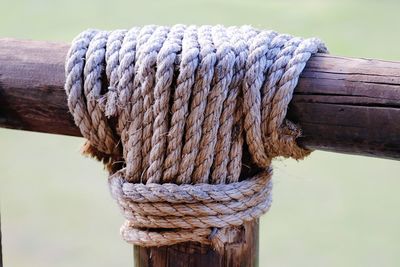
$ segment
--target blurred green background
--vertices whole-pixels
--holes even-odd
[[[274,162],[275,174],[274,202],[271,211],[261,219],[260,266],[400,266],[400,193],[400,163],[394,161],[320,152],[315,152],[304,161],[280,160]],[[123,220],[108,191],[105,172],[100,164],[78,154],[83,139],[68,137],[0,129],[0,185],[4,264],[8,266],[132,266],[132,249],[119,237],[119,228]],[[326,42],[332,54],[393,60],[400,60],[400,15],[400,1],[342,1],[338,0],[320,1],[267,1],[263,0],[241,1],[237,0],[195,1],[180,0],[158,1],[101,1],[1,0],[0,17],[0,36],[42,40],[70,41],[76,34],[87,28],[115,29],[147,24],[214,24],[237,25],[246,24],[307,37],[316,35]]]

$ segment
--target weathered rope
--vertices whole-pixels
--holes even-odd
[[[196,241],[213,245],[221,249],[226,241],[226,233],[248,221],[254,220],[267,211],[271,203],[271,159],[278,156],[302,158],[310,152],[299,147],[294,140],[302,134],[296,125],[285,119],[287,109],[300,74],[311,55],[318,52],[327,53],[324,45],[318,38],[304,39],[274,32],[257,30],[251,27],[195,26],[176,25],[172,27],[155,26],[151,25],[129,30],[105,31],[87,30],[74,39],[67,57],[66,68],[66,88],[69,108],[84,137],[88,139],[85,152],[103,161],[110,171],[109,186],[127,221],[121,229],[124,240],[142,246],[159,246],[188,241]],[[243,177],[242,160],[244,146],[248,148],[253,163],[260,171],[252,177]]]

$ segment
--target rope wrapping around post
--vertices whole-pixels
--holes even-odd
[[[303,133],[298,139],[298,143],[308,148],[361,155],[396,159],[400,159],[400,126],[394,122],[400,121],[400,62],[342,57],[323,54],[316,54],[310,59],[301,75],[288,111],[288,118],[301,126]],[[0,44],[0,127],[64,135],[82,136],[68,110],[64,89],[65,78],[63,70],[66,54],[71,45],[62,43],[2,38]],[[190,242],[165,247],[135,247],[135,265],[142,266],[257,266],[258,244],[258,226],[257,221],[245,224],[239,234],[235,234],[231,239],[237,241],[226,245],[224,253],[218,253],[208,246]],[[247,152],[242,158],[243,176],[251,177],[253,166]]]
[[[312,56],[301,74],[288,110],[288,118],[301,126],[303,134],[297,140],[301,146],[310,149],[394,159],[400,159],[400,125],[393,122],[400,120],[400,62],[372,59],[343,57],[320,53]],[[64,70],[65,60],[70,44],[55,42],[11,39],[13,38],[0,38],[0,127],[45,133],[74,136],[82,136],[69,111],[64,90],[65,78]]]
[[[65,89],[68,96],[68,105],[76,124],[87,141],[83,152],[102,161],[110,172],[109,183],[112,195],[120,206],[127,221],[120,230],[126,242],[144,247],[167,246],[185,242],[198,242],[211,246],[220,253],[233,241],[231,236],[240,231],[245,223],[253,222],[269,209],[271,202],[271,159],[280,156],[301,159],[311,152],[297,145],[296,140],[302,133],[297,125],[286,119],[287,109],[300,75],[311,56],[316,53],[328,53],[324,44],[317,38],[304,39],[271,31],[258,30],[249,26],[238,27],[177,25],[169,27],[151,25],[140,28],[112,31],[86,30],[75,38],[67,56]],[[243,171],[243,153],[250,155],[253,174]]]

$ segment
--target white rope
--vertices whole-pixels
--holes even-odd
[[[234,228],[259,217],[269,209],[271,201],[270,160],[277,156],[304,158],[310,151],[298,147],[295,141],[302,133],[296,125],[285,119],[288,106],[301,73],[312,54],[328,52],[323,43],[316,38],[304,39],[269,31],[261,31],[248,26],[238,27],[177,25],[168,27],[150,25],[145,27],[110,32],[91,30],[81,33],[73,42],[67,57],[66,68],[66,88],[69,108],[84,137],[88,139],[86,152],[105,162],[110,172],[110,189],[127,220],[121,231],[126,241],[143,246],[168,245],[188,241],[197,241],[213,245],[220,249],[226,241],[225,234]],[[241,177],[243,149],[246,145],[251,156],[252,162],[260,171],[252,177]]]

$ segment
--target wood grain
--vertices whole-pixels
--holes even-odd
[[[0,39],[0,126],[15,129],[67,135],[80,136],[79,130],[75,125],[71,116],[68,110],[66,96],[63,86],[65,80],[64,75],[64,61],[70,45],[65,44],[48,42],[28,41],[20,41],[12,39]]]
[[[400,159],[400,77],[400,63],[380,60],[346,58],[327,55],[317,55],[311,58],[301,76],[288,112],[288,118],[300,124],[303,130],[303,137],[299,139],[299,143],[307,148],[370,156]],[[12,39],[0,39],[0,127],[66,135],[81,136],[74,123],[66,105],[66,98],[63,87],[64,81],[64,62],[69,44],[35,41],[24,41]]]
[[[399,159],[400,145],[400,124],[395,122],[400,122],[400,63],[380,60],[345,58],[341,57],[319,55],[310,60],[301,77],[291,104],[288,117],[300,124],[304,134],[299,142],[309,148],[370,156]]]
[[[139,267],[212,267],[251,267],[258,266],[258,255],[259,241],[258,237],[259,231],[258,219],[257,221],[245,224],[235,235],[231,237],[232,243],[227,245],[223,253],[219,253],[208,246],[193,242],[183,243],[171,246],[157,247],[150,248],[134,247],[134,266]]]

